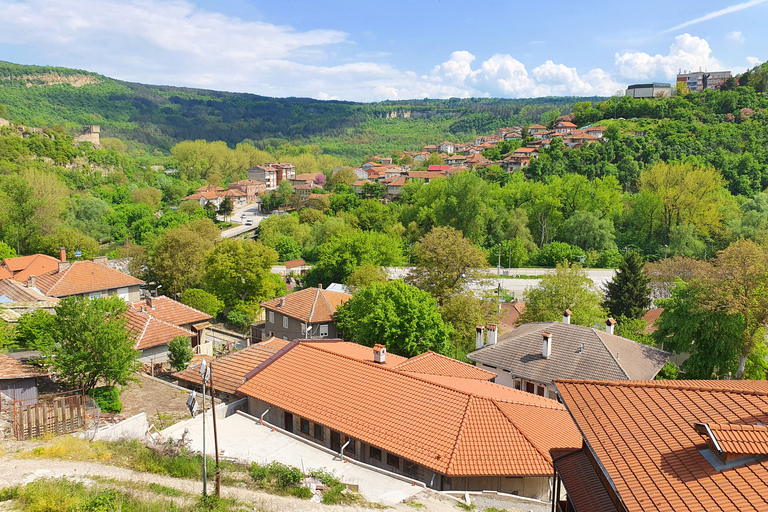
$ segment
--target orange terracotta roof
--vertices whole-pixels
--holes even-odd
[[[707,424],[707,426],[723,452],[734,454],[768,455],[768,426],[762,425],[718,424]]]
[[[258,343],[258,345],[279,350],[280,350],[290,343],[288,342],[290,341],[279,338],[273,336],[266,340]]]
[[[190,331],[158,319],[146,313],[129,309],[126,313],[128,329],[134,331],[136,338],[135,349],[142,350],[166,344],[178,336],[187,337],[191,337],[195,334]]]
[[[531,125],[527,128],[532,129],[546,129],[546,127],[542,125],[538,124],[533,124],[535,125]]]
[[[663,308],[653,308],[646,312],[642,319],[647,325],[645,333],[650,334],[658,329],[655,324],[664,310]]]
[[[333,353],[314,343],[290,343],[277,355],[261,365],[238,391],[380,448],[448,476],[504,475],[509,476],[548,476],[553,472],[549,450],[556,447],[579,447],[580,437],[563,406],[555,401],[484,381],[452,378],[457,381],[469,381],[486,386],[484,395],[475,395],[447,385],[437,384],[421,377]]]
[[[16,303],[26,303],[43,301],[48,302],[58,302],[58,299],[45,296],[35,288],[28,288],[23,284],[11,279],[0,280],[0,298],[5,297],[9,300]],[[0,303],[4,302],[0,299]]]
[[[58,269],[59,259],[43,254],[35,254],[35,255],[7,258],[3,260],[1,268],[6,270],[2,273],[5,277],[0,276],[0,279],[7,277],[7,273],[11,274],[15,280],[22,282],[27,280],[30,276],[38,276]]]
[[[317,288],[308,288],[285,296],[262,303],[261,306],[307,323],[324,322],[333,321],[333,316],[338,306],[349,300],[352,296],[342,292],[334,292]]]
[[[42,292],[49,296],[56,297],[62,297],[124,287],[134,286],[143,284],[143,281],[105,265],[92,262],[88,260],[71,262],[69,267],[61,271],[56,270],[36,277],[36,287]]]
[[[355,343],[345,342],[339,339],[326,339],[322,340],[302,340],[302,343],[313,346],[316,346],[330,352],[360,361],[374,363],[373,348]],[[408,361],[408,358],[387,352],[385,362],[382,366],[391,367],[395,367]]]
[[[494,373],[462,362],[428,350],[427,352],[413,357],[395,367],[399,371],[418,374],[457,377],[469,379],[475,379],[487,381],[494,379],[497,375]]]
[[[49,375],[49,373],[35,366],[23,363],[5,354],[0,354],[0,379],[20,379],[34,377],[41,377]]]
[[[159,296],[152,298],[146,298],[145,300],[133,302],[130,306],[137,312],[141,311],[142,306],[146,307],[149,314],[154,317],[165,322],[178,326],[196,323],[212,319],[212,316],[165,296]]]
[[[319,173],[303,173],[295,176],[292,180],[299,181],[315,181],[317,178],[317,174]]]
[[[0,267],[0,280],[11,278],[13,275],[9,270],[4,267]]]
[[[287,268],[285,269],[291,269],[306,265],[306,262],[302,259],[298,259],[294,260],[285,261],[283,265]]]
[[[499,323],[509,328],[514,328],[520,315],[525,310],[525,302],[521,301],[516,301],[512,302],[507,302],[501,303],[501,308],[502,314]]]
[[[556,381],[557,389],[588,444],[628,511],[761,511],[768,510],[768,460],[763,458],[719,471],[701,454],[707,442],[696,430],[695,423],[722,425],[755,425],[768,423],[768,381],[641,381],[617,382]]]
[[[236,394],[238,388],[243,384],[245,375],[269,358],[276,354],[278,349],[259,344],[254,344],[244,349],[236,351],[221,358],[209,361],[212,365],[212,377],[214,389],[232,395]],[[199,361],[196,366],[192,364],[184,370],[173,374],[176,378],[202,386],[202,380],[199,373]]]
[[[618,512],[606,490],[603,486],[589,459],[583,450],[552,450],[551,454],[555,465],[566,487],[569,500],[573,503],[576,510],[594,512]]]

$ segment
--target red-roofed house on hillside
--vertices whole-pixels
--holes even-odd
[[[741,380],[697,381],[669,380],[665,381],[618,381],[614,382],[556,381],[557,391],[583,435],[582,449],[554,452],[556,472],[555,486],[567,490],[567,499],[557,504],[557,511],[589,510],[597,512],[714,511],[768,511],[768,382]]]
[[[289,344],[246,376],[246,382],[237,390],[248,397],[248,413],[255,417],[263,416],[265,422],[361,462],[420,481],[432,489],[470,491],[491,490],[547,500],[551,499],[549,483],[553,473],[550,450],[554,448],[579,448],[580,436],[564,407],[555,401],[488,382],[486,373],[476,374],[476,370],[459,362],[448,362],[429,353],[389,367],[385,346],[363,347],[371,355],[364,359],[345,354],[342,347],[333,348],[318,342],[295,341]],[[337,341],[336,345],[356,345]]]
[[[59,261],[66,261],[66,252],[62,251],[60,260],[56,258],[42,254],[38,254],[9,258],[4,259],[0,265],[0,280],[11,277],[17,281],[22,282],[26,282],[30,276],[38,276],[58,269]]]
[[[209,327],[212,316],[165,296],[157,297],[146,297],[142,300],[131,303],[131,309],[136,312],[144,312],[161,321],[181,328],[192,333],[191,345],[197,354],[213,355],[213,344],[207,341],[205,330]]]
[[[27,279],[26,285],[31,288],[35,288],[48,297],[62,298],[72,296],[95,298],[110,295],[118,295],[129,303],[140,299],[140,287],[144,282],[120,271],[107,266],[107,257],[95,257],[93,261],[87,260],[71,262],[67,261],[57,261],[58,268],[39,275],[30,275]]]
[[[309,339],[318,338],[338,338],[339,334],[336,327],[334,317],[337,307],[349,300],[352,296],[346,293],[329,291],[319,288],[309,288],[268,301],[261,304],[265,311],[266,319],[264,337],[274,336],[290,340],[301,338]]]
[[[168,343],[177,337],[187,338],[191,341],[195,334],[190,331],[153,317],[146,311],[137,311],[130,308],[126,313],[128,329],[133,332],[136,340],[134,349],[141,351],[141,355],[137,358],[140,363],[155,363],[166,362],[169,358]]]
[[[247,203],[251,203],[256,201],[259,195],[264,193],[266,189],[266,184],[262,181],[246,179],[231,183],[228,185],[229,189],[235,189],[244,193]]]

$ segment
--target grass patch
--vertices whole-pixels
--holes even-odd
[[[415,508],[425,508],[425,505],[417,502],[415,501],[409,501],[405,503],[410,507]]]
[[[157,494],[173,497],[180,497],[186,494],[177,489],[169,487],[154,483],[149,483],[147,486],[149,490]]]
[[[322,503],[330,505],[339,504],[361,504],[364,500],[360,494],[350,490],[336,477],[335,473],[327,471],[323,469],[317,470],[310,470],[310,475],[320,480],[325,487],[322,498]]]

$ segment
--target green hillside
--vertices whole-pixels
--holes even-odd
[[[104,137],[115,137],[147,144],[166,151],[180,140],[221,140],[232,146],[244,140],[252,140],[262,147],[291,141],[312,142],[320,145],[326,152],[340,156],[359,158],[364,155],[405,149],[414,150],[426,143],[447,139],[461,140],[505,126],[539,121],[544,117],[569,113],[574,102],[601,98],[476,99],[423,100],[371,103],[325,101],[303,98],[271,98],[257,95],[123,82],[91,72],[66,68],[22,65],[0,62],[0,104],[6,105],[9,118],[35,126],[65,126],[72,132],[87,124],[99,124]]]

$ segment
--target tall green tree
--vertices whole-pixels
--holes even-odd
[[[564,311],[568,309],[572,312],[571,322],[578,325],[591,326],[606,320],[607,316],[601,305],[602,295],[580,265],[566,262],[557,264],[555,272],[543,276],[539,285],[526,291],[525,298],[526,308],[519,318],[518,324],[561,320]]]
[[[651,298],[650,279],[644,272],[644,262],[639,253],[633,251],[627,253],[622,260],[617,271],[612,280],[606,284],[606,292],[603,306],[614,319],[623,316],[629,318],[640,319],[651,306]]]
[[[200,283],[205,269],[205,257],[212,250],[214,246],[209,234],[202,233],[194,228],[195,224],[176,227],[166,231],[160,236],[152,247],[149,266],[150,273],[163,287],[163,292],[171,294],[181,293],[188,288],[194,287]],[[210,220],[206,219],[200,222],[213,225]]]
[[[66,384],[75,388],[82,388],[87,393],[101,382],[107,386],[126,385],[135,378],[134,373],[138,370],[139,364],[136,359],[140,353],[133,348],[137,334],[128,328],[126,314],[129,305],[116,295],[92,300],[68,297],[60,301],[55,307],[56,315],[51,334],[53,344],[41,347],[41,352],[51,366]]]
[[[188,288],[181,293],[180,302],[214,317],[224,310],[224,303],[220,300],[216,296],[201,289],[192,288]]]
[[[215,248],[206,258],[203,280],[206,290],[214,294],[222,300],[227,308],[232,308],[241,302],[259,302],[273,298],[280,291],[275,282],[271,277],[271,267],[277,264],[278,256],[275,250],[261,243],[250,240],[243,241],[231,239],[227,239],[218,244]]]
[[[173,368],[179,371],[184,370],[191,361],[194,355],[189,338],[182,336],[176,337],[168,343],[169,358],[169,362]]]
[[[452,335],[452,326],[443,322],[438,310],[436,300],[427,293],[399,280],[385,283],[374,283],[357,291],[349,301],[338,308],[336,313],[337,325],[342,330],[345,340],[358,342],[368,346],[384,344],[389,352],[406,357],[411,357],[430,350],[450,356],[451,350],[450,340]]]

